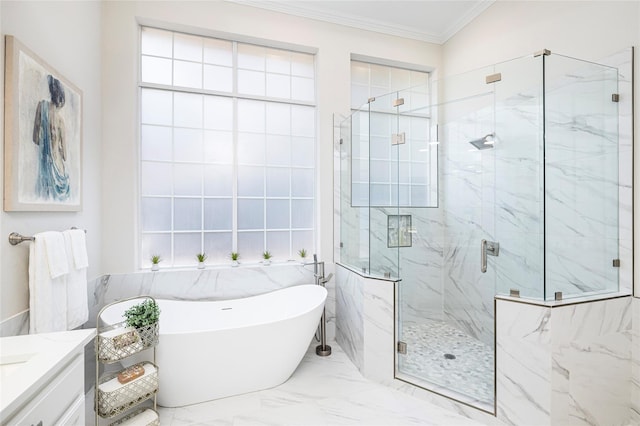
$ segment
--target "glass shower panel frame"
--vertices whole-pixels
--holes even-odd
[[[544,113],[545,154],[544,169],[545,257],[545,299],[580,297],[619,291],[619,269],[614,263],[619,257],[619,212],[618,103],[611,97],[618,92],[618,69],[561,55],[555,53],[544,57]]]

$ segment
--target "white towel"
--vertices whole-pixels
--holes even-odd
[[[45,248],[48,267],[50,273],[50,277],[54,279],[66,274],[69,272],[67,253],[65,247],[65,242],[61,232],[44,232],[35,235],[36,244],[43,243]]]
[[[86,245],[84,231],[80,230],[68,230],[62,232],[68,257],[68,268],[69,272],[66,277],[66,300],[67,306],[66,325],[66,329],[71,330],[82,325],[88,321],[87,272],[88,260],[87,262]],[[81,253],[77,257],[76,253]]]
[[[88,261],[88,257],[86,245],[86,236],[84,230],[75,229],[71,229],[63,232],[66,238],[70,238],[71,244],[71,252],[68,254],[73,257],[74,262],[72,263],[76,269],[88,268],[89,264]]]
[[[35,234],[35,241],[30,243],[29,268],[30,314],[30,334],[67,330],[67,302],[66,279],[64,275],[53,278],[62,269],[60,263],[61,256],[66,261],[66,252],[64,246],[64,240],[61,233],[57,233],[63,245],[58,247],[59,240],[55,237],[49,238],[53,233]],[[51,269],[54,264],[54,274]],[[69,265],[65,264],[67,270]]]

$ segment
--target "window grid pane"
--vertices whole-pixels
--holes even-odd
[[[156,253],[163,257],[163,266],[194,266],[197,262],[195,254],[202,251],[208,254],[207,264],[228,263],[231,251],[239,252],[244,263],[260,262],[263,250],[270,250],[276,262],[291,259],[302,248],[314,250],[315,136],[315,75],[314,55],[145,27],[141,28],[141,124],[140,173],[141,267],[150,267],[149,257]],[[189,87],[189,93],[175,89]]]

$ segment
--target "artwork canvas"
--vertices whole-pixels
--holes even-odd
[[[80,211],[82,206],[82,92],[12,36],[6,36],[5,53],[5,162],[4,211]]]

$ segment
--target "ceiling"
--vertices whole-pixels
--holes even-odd
[[[492,4],[496,0],[320,0],[228,0],[237,3],[343,25],[393,35],[440,44],[445,42]]]

